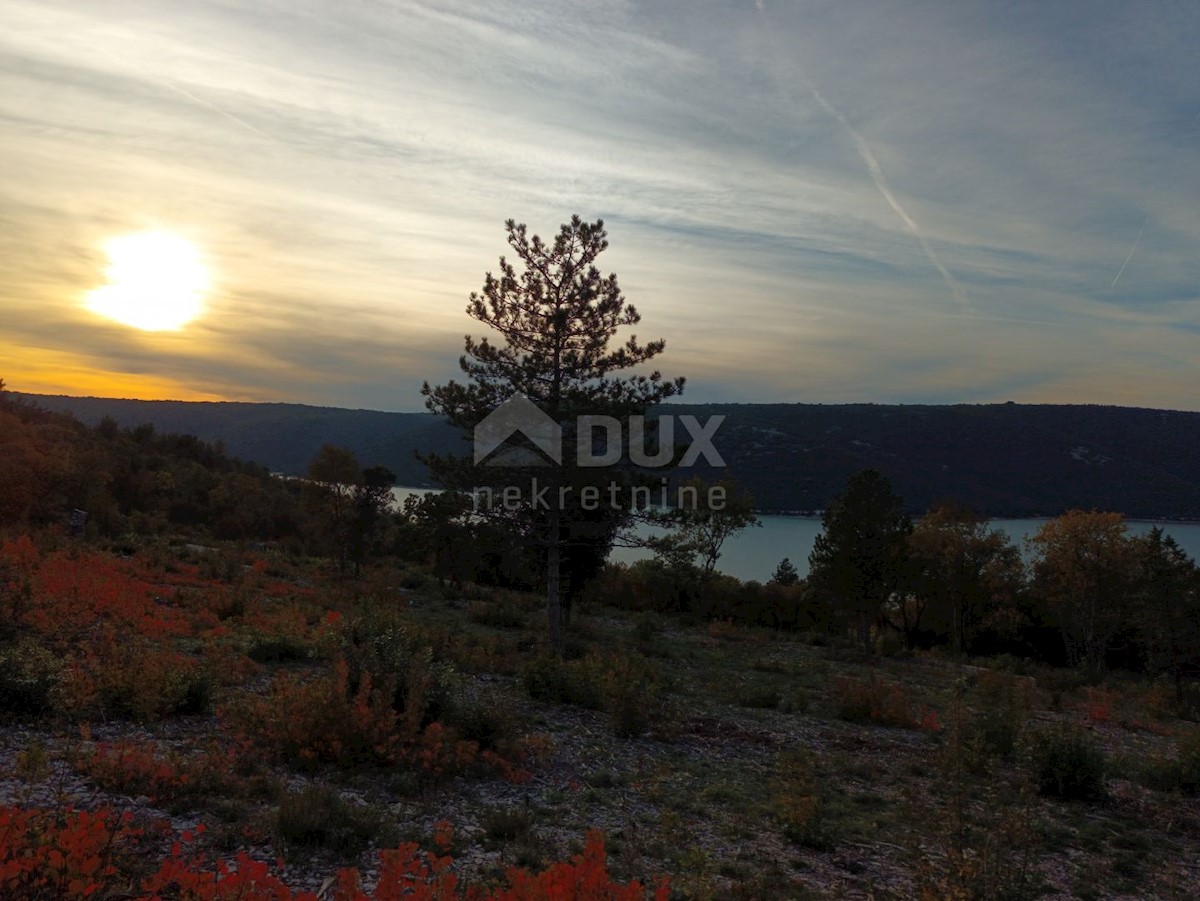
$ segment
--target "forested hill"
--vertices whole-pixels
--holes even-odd
[[[430,484],[427,470],[415,457],[415,450],[461,454],[470,449],[458,432],[428,413],[396,413],[277,403],[155,401],[38,395],[24,396],[50,410],[70,412],[91,426],[108,416],[126,428],[151,423],[158,431],[192,434],[212,443],[220,442],[231,455],[260,463],[273,471],[296,475],[303,474],[321,446],[330,443],[350,448],[364,465],[386,465],[396,474],[399,484],[421,486]]]
[[[1118,510],[1132,517],[1200,519],[1200,414],[1119,407],[1015,404],[931,406],[773,404],[675,405],[663,411],[727,416],[715,441],[733,475],[750,489],[762,510],[818,510],[843,489],[851,473],[873,467],[887,474],[915,512],[938,500],[955,498],[993,516],[1053,515],[1074,507]],[[428,485],[428,475],[414,457],[415,450],[466,453],[470,447],[448,426],[424,413],[389,413],[287,404],[209,403],[30,396],[46,408],[70,411],[89,424],[109,415],[126,427],[152,422],[159,430],[191,433],[280,472],[302,473],[323,442],[350,447],[363,463],[388,465],[402,484]]]

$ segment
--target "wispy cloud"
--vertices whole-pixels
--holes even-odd
[[[1137,249],[1145,229],[1145,222],[1143,222],[1129,251],[1118,270],[1111,283],[1110,287],[1115,287],[1121,276],[1125,270]]]
[[[828,102],[816,87],[809,84],[809,90],[814,99],[845,128],[853,140],[858,153],[865,164],[873,183],[888,204],[918,241],[932,265],[939,272],[954,296],[961,303],[966,304],[966,298],[957,282],[938,257],[913,219],[897,199],[888,182],[881,165],[867,142],[838,109]]]
[[[668,337],[664,369],[689,375],[692,399],[810,400],[1091,399],[1193,407],[1200,295],[1199,132],[1200,64],[1178,18],[1199,13],[1072,3],[1031,7],[1018,17],[986,4],[888,3],[732,4],[710,0],[656,4],[474,0],[338,5],[329,0],[267,0],[251,5],[205,0],[6,0],[0,32],[0,170],[0,304],[0,376],[19,387],[23,372],[43,385],[63,359],[63,391],[89,365],[127,390],[141,378],[155,390],[416,409],[419,380],[449,376],[461,347],[466,297],[504,250],[501,222],[511,216],[546,234],[574,212],[608,221],[612,246],[604,261],[645,316],[642,332]],[[86,313],[79,300],[102,276],[104,238],[145,227],[178,230],[203,248],[215,275],[209,316],[175,342],[122,332]]]

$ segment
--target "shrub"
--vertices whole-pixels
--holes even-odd
[[[340,767],[387,766],[406,762],[434,775],[461,772],[476,763],[480,756],[478,744],[464,740],[437,721],[424,726],[414,711],[397,712],[394,707],[395,689],[387,681],[377,688],[369,675],[363,675],[356,687],[350,684],[349,665],[343,660],[333,670],[305,678],[294,674],[280,674],[268,695],[246,694],[224,713],[240,736],[274,760],[307,769],[326,762]],[[489,753],[484,760],[504,772],[507,762]],[[409,687],[409,700],[420,694]]]
[[[400,741],[399,718],[392,706],[393,691],[386,684],[377,690],[369,678],[363,678],[355,688],[350,687],[349,666],[343,662],[331,673],[323,673],[306,679],[292,674],[281,674],[265,697],[249,693],[225,711],[238,733],[273,758],[285,763],[307,767],[320,763],[333,763],[341,766],[390,764],[398,758]]]
[[[71,765],[105,790],[133,796],[145,795],[155,802],[166,804],[179,809],[187,809],[219,792],[245,794],[248,787],[245,781],[239,781],[237,761],[233,752],[212,743],[196,754],[187,755],[161,749],[153,742],[124,740],[112,743],[98,743],[73,755]]]
[[[490,808],[481,813],[480,824],[486,837],[491,841],[497,843],[508,843],[523,838],[529,834],[534,824],[533,811],[527,806],[512,806],[510,807]]]
[[[18,716],[39,716],[51,710],[54,695],[61,673],[61,665],[57,656],[32,639],[25,639],[16,644],[0,649],[0,712]]]
[[[629,738],[636,737],[646,732],[663,712],[661,701],[661,687],[656,673],[645,664],[632,657],[615,657],[608,661],[601,672],[600,691],[604,708],[609,717],[611,726],[616,736]]]
[[[522,676],[526,690],[530,697],[536,700],[554,703],[564,703],[570,701],[572,693],[569,686],[569,674],[563,660],[553,653],[541,653],[531,659],[523,669]]]
[[[195,658],[139,640],[121,641],[110,635],[87,647],[72,663],[63,680],[64,706],[77,713],[97,713],[104,716],[142,721],[153,720],[163,716],[205,713],[210,708],[213,676]]]
[[[1140,758],[1132,761],[1127,758],[1122,761],[1125,775],[1152,789],[1171,792],[1177,791],[1187,797],[1197,797],[1200,793],[1200,733],[1180,738],[1175,757],[1166,759],[1160,757]]]
[[[280,839],[292,849],[306,849],[321,848],[346,856],[358,856],[374,839],[387,843],[383,818],[375,808],[347,801],[335,790],[319,785],[308,785],[298,791],[285,791],[281,797],[275,817],[275,830]]]
[[[620,737],[632,737],[642,734],[652,725],[655,716],[663,713],[661,680],[655,670],[642,658],[631,655],[589,653],[580,659],[566,662],[551,654],[541,654],[528,663],[523,674],[526,688],[533,699],[561,703],[570,703],[584,708],[603,711],[608,714],[614,732]]]
[[[261,664],[304,662],[311,658],[312,650],[308,642],[301,638],[284,635],[257,636],[247,651],[247,657]]]
[[[634,630],[636,638],[640,643],[646,644],[655,641],[662,633],[662,625],[658,617],[650,613],[644,613],[636,619]]]
[[[1106,759],[1102,750],[1087,730],[1077,727],[1062,727],[1057,729],[1044,731],[1035,737],[1031,760],[1032,774],[1040,794],[1066,799],[1092,800],[1105,796]]]
[[[816,773],[809,755],[803,752],[794,751],[781,754],[777,762],[774,790],[774,804],[775,816],[787,838],[796,843],[811,848],[827,848],[831,841],[824,800]]]
[[[778,688],[753,686],[740,692],[736,698],[738,706],[754,709],[779,709],[782,704],[782,696]]]
[[[5,901],[36,901],[43,898],[63,899],[105,896],[128,884],[121,871],[122,857],[136,842],[141,833],[131,825],[132,815],[127,812],[119,817],[107,808],[95,811],[46,811],[0,806],[0,883]]]
[[[147,877],[140,861],[132,856],[142,832],[133,826],[131,813],[34,810],[0,806],[0,879],[6,901],[91,898],[176,898],[182,901],[227,901],[261,899],[276,901],[316,901],[315,893],[293,890],[270,872],[270,867],[240,851],[232,861],[209,862],[189,849],[204,827],[180,834],[155,872]],[[414,901],[504,901],[518,898],[534,901],[585,897],[599,901],[644,901],[647,892],[639,882],[619,883],[609,873],[602,835],[591,832],[582,854],[536,874],[516,869],[509,871],[504,886],[483,891],[460,887],[449,856],[423,852],[415,843],[379,853],[376,886],[370,896],[361,889],[358,872],[350,868],[339,872],[333,894],[340,901],[383,901],[402,897]],[[443,824],[434,836],[440,850],[449,848],[450,832]],[[671,890],[665,881],[653,891],[654,901],[667,901]]]
[[[508,700],[497,692],[486,692],[477,697],[458,700],[447,718],[446,724],[454,729],[462,739],[474,742],[483,750],[495,751],[503,754],[510,752],[517,733],[517,716]]]
[[[432,648],[400,624],[382,617],[370,615],[351,623],[343,630],[341,641],[342,657],[348,668],[348,684],[353,692],[365,679],[379,686],[389,686],[391,707],[415,729],[444,718],[452,707],[461,687],[458,675],[450,665],[435,658]]]
[[[1180,740],[1176,764],[1178,775],[1177,783],[1181,792],[1190,797],[1200,796],[1200,732]]]
[[[1010,759],[1015,752],[1020,734],[1031,703],[1025,682],[1003,672],[989,671],[982,675],[976,689],[976,700],[978,712],[971,726],[971,733],[985,752],[1003,759]]]
[[[907,727],[911,728],[920,725],[913,714],[904,687],[898,683],[886,682],[874,676],[868,681],[846,676],[836,676],[832,688],[834,708],[838,718],[852,722],[872,722],[883,725]]]

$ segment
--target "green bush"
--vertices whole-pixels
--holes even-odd
[[[1191,797],[1200,797],[1200,732],[1180,740],[1176,765],[1178,776],[1177,783],[1180,791],[1185,795]]]
[[[564,703],[569,701],[568,674],[564,660],[551,653],[541,653],[531,659],[523,669],[522,675],[525,688],[530,697],[536,700],[554,703]]]
[[[754,709],[780,709],[783,700],[779,688],[771,687],[752,686],[739,693],[736,700],[739,706]]]
[[[1042,732],[1035,737],[1032,750],[1031,764],[1033,777],[1040,793],[1065,799],[1091,800],[1105,797],[1106,758],[1102,750],[1090,733],[1079,727],[1063,727]]]
[[[637,618],[634,629],[637,640],[644,644],[655,641],[662,633],[662,625],[658,617],[649,613],[645,613]]]
[[[307,642],[302,639],[283,635],[257,637],[246,652],[248,657],[260,664],[297,663],[308,661],[312,655],[312,650]]]
[[[777,761],[775,778],[772,785],[774,815],[785,836],[796,844],[816,849],[828,849],[833,843],[829,820],[820,780],[810,755],[802,751],[790,751],[780,755]]]
[[[208,714],[212,710],[213,680],[211,674],[203,670],[196,670],[179,675],[180,689],[177,702],[170,713],[183,716]]]
[[[477,697],[459,699],[446,718],[446,725],[451,726],[461,739],[476,742],[481,749],[503,753],[511,746],[518,733],[517,716],[510,702],[496,692],[486,692]]]
[[[643,662],[631,657],[616,657],[607,662],[603,670],[600,688],[603,706],[610,719],[610,724],[615,734],[621,737],[637,737],[646,732],[662,714],[661,687],[656,673]]]
[[[526,690],[533,699],[557,703],[566,703],[607,713],[615,733],[625,738],[643,734],[662,711],[661,697],[663,686],[655,669],[641,657],[590,653],[577,660],[564,661],[552,654],[540,654],[527,664],[523,673]]]
[[[382,817],[375,808],[346,801],[337,791],[318,785],[310,785],[298,791],[286,791],[281,795],[275,819],[276,833],[286,846],[293,849],[308,849],[321,848],[346,856],[357,856],[374,840],[386,844],[387,838]]]
[[[352,623],[343,633],[341,655],[348,665],[350,690],[355,692],[365,676],[375,685],[395,685],[392,708],[417,725],[423,726],[446,717],[461,693],[461,678],[450,664],[436,659],[432,648],[395,621],[375,616],[366,616]]]
[[[1122,775],[1151,789],[1167,792],[1177,792],[1189,797],[1200,797],[1200,734],[1195,734],[1182,738],[1179,742],[1174,758],[1152,757],[1125,757],[1120,760]]]
[[[988,754],[1007,760],[1013,757],[1031,703],[1025,684],[1006,672],[987,672],[982,675],[975,691],[975,699],[978,711],[971,728],[972,736]]]
[[[488,808],[481,814],[480,824],[488,841],[494,844],[514,842],[527,836],[531,831],[535,821],[533,810],[527,806],[508,806],[510,807]]]
[[[41,715],[49,711],[53,705],[53,696],[59,681],[61,669],[58,656],[34,641],[25,639],[16,644],[0,649],[0,712],[20,717]]]

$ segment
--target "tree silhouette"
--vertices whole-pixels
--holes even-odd
[[[432,456],[425,459],[435,477],[447,488],[465,491],[496,485],[521,492],[519,508],[509,517],[514,527],[545,549],[548,630],[552,645],[561,646],[561,604],[560,585],[565,526],[572,520],[572,506],[558,489],[595,483],[602,473],[574,468],[577,417],[588,414],[612,416],[623,422],[683,390],[683,378],[665,382],[658,371],[633,375],[619,374],[656,358],[666,346],[661,339],[642,344],[634,336],[614,345],[617,332],[641,321],[636,309],[625,301],[615,275],[602,276],[594,261],[608,246],[602,219],[590,224],[574,215],[549,245],[510,218],[506,223],[507,238],[521,269],[501,256],[497,275],[487,272],[482,292],[471,294],[466,311],[471,318],[497,331],[500,342],[467,336],[460,366],[469,381],[421,388],[429,410],[470,431],[499,404],[520,392],[563,428],[562,466],[528,470],[510,466],[476,466],[468,459]],[[546,491],[543,506],[535,489],[535,478]],[[607,470],[608,479],[624,478],[614,470]]]
[[[1184,681],[1187,676],[1200,674],[1200,570],[1192,559],[1171,536],[1165,535],[1162,529],[1156,527],[1134,541],[1140,567],[1134,612],[1145,645],[1147,668],[1151,673],[1164,673],[1175,685],[1176,701],[1182,707],[1185,698]]]
[[[361,483],[362,470],[353,453],[346,448],[325,444],[309,465],[307,492],[311,505],[321,513],[328,541],[341,570],[345,570],[349,556],[354,508],[353,499],[356,487]]]
[[[786,587],[798,584],[800,580],[799,574],[794,564],[792,564],[789,558],[784,557],[778,565],[770,579],[768,584],[780,585]]]
[[[909,542],[914,574],[911,629],[905,629],[910,647],[925,606],[932,607],[931,615],[948,624],[954,648],[959,653],[965,652],[985,620],[999,605],[1013,600],[1025,578],[1019,550],[1002,530],[989,528],[986,519],[973,511],[957,504],[942,504],[927,512],[915,526]]]
[[[1032,567],[1034,589],[1047,603],[1059,625],[1070,664],[1094,675],[1104,671],[1106,654],[1112,640],[1130,620],[1138,572],[1137,547],[1127,532],[1127,526],[1122,515],[1114,512],[1072,510],[1045,523],[1029,541],[1036,554]]]
[[[846,492],[825,510],[822,517],[823,533],[817,537],[809,559],[809,584],[827,597],[852,625],[867,654],[873,650],[872,630],[886,606],[906,585],[908,560],[907,540],[913,528],[901,498],[894,493],[887,479],[875,470],[865,470],[850,478]]]

